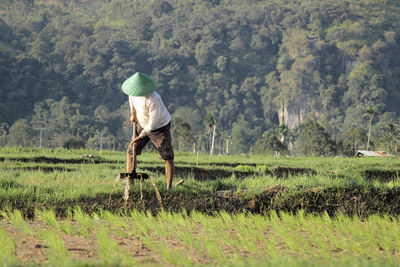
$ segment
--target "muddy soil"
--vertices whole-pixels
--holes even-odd
[[[220,162],[213,163],[209,162],[199,162],[198,165],[201,166],[208,166],[225,167],[229,167],[234,168],[238,166],[243,165],[254,167],[261,164],[249,163],[244,164],[242,163],[238,163]],[[184,165],[188,163],[187,162],[179,161],[175,161],[175,165],[182,164]]]
[[[248,176],[257,175],[261,174],[274,176],[278,178],[288,178],[294,176],[307,174],[308,175],[316,175],[317,173],[315,170],[303,168],[283,167],[279,167],[261,172],[251,171],[245,171],[217,169],[207,169],[199,167],[189,167],[175,166],[175,176],[182,178],[193,177],[196,181],[214,180],[220,178],[228,178],[232,176],[232,175],[239,179],[242,179]],[[166,170],[161,166],[154,167],[146,166],[141,168],[145,171],[153,172],[162,174]]]
[[[386,214],[400,216],[400,188],[380,188],[360,186],[338,187],[332,187],[326,188],[320,187],[304,188],[300,186],[293,188],[278,186],[259,188],[224,189],[213,192],[203,192],[195,186],[182,184],[188,188],[182,191],[177,190],[160,192],[164,209],[176,212],[184,210],[188,212],[195,211],[211,214],[221,211],[225,211],[231,213],[248,212],[266,215],[272,210],[290,212],[304,211],[317,214],[325,212],[332,215],[340,213],[350,215],[367,216],[373,214]],[[28,218],[33,218],[36,208],[54,209],[57,216],[62,217],[67,216],[67,210],[79,205],[85,213],[99,212],[101,210],[108,210],[115,213],[121,213],[134,209],[155,214],[162,209],[154,190],[146,189],[143,193],[143,202],[140,201],[140,190],[130,192],[128,204],[125,211],[123,195],[119,193],[108,194],[104,193],[89,197],[83,196],[77,199],[60,201],[54,203],[30,201],[23,199],[4,200],[1,206],[18,209]]]
[[[399,181],[400,179],[400,170],[383,170],[375,169],[371,169],[369,170],[365,170],[361,172],[362,177],[368,181],[378,181],[382,182]]]
[[[196,180],[199,181],[214,180],[220,178],[228,178],[233,175],[239,178],[243,178],[257,173],[252,172],[238,171],[232,171],[220,169],[208,169],[196,167],[189,167],[175,166],[175,173],[176,177],[183,178],[192,177]],[[146,171],[163,174],[165,172],[165,168],[163,166],[151,167],[147,166],[139,169]]]
[[[280,178],[288,178],[292,176],[303,175],[316,175],[317,173],[315,170],[311,169],[304,168],[284,167],[276,167],[271,170],[272,175],[277,177]]]
[[[49,227],[42,222],[36,221],[28,221],[29,228],[31,229],[34,234],[32,235],[25,233],[8,222],[0,221],[0,227],[3,227],[7,233],[11,235],[15,241],[16,247],[16,256],[20,263],[27,263],[42,264],[49,261],[49,249],[41,239],[37,236],[40,231],[46,231]],[[99,260],[97,240],[95,234],[89,229],[90,236],[87,238],[76,232],[69,234],[61,233],[62,240],[71,258],[78,261],[89,262],[94,263]],[[129,237],[124,238],[116,235],[114,238],[117,242],[120,249],[128,254],[133,256],[138,262],[155,263],[159,262],[159,256],[148,248],[139,240],[137,238]],[[78,229],[78,223],[72,221],[71,223],[74,229]]]
[[[99,158],[80,158],[68,159],[52,158],[41,156],[42,157],[22,158],[8,158],[0,157],[0,162],[2,162],[6,160],[12,161],[25,162],[46,163],[53,164],[58,164],[62,163],[63,164],[99,164],[108,163],[119,164],[123,164],[126,162],[118,161],[114,161],[106,160]]]

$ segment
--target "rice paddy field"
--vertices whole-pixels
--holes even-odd
[[[165,181],[163,163],[156,154],[148,153],[138,157],[138,172],[148,173],[152,180],[134,181],[126,192],[126,180],[116,179],[120,172],[125,172],[125,153],[112,151],[65,150],[59,149],[1,148],[0,156],[0,266],[39,265],[64,266],[191,266],[205,265],[220,266],[334,266],[395,266],[400,265],[400,160],[396,158],[316,158],[243,156],[214,156],[178,153],[175,159],[175,182],[184,179],[184,183],[167,190]]]

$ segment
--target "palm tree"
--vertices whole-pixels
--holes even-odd
[[[386,125],[387,130],[388,128],[387,135],[388,147],[390,152],[393,153],[397,154],[397,144],[396,131],[397,125],[393,124],[394,123],[390,123]]]
[[[216,125],[216,121],[213,115],[209,113],[208,113],[205,118],[204,122],[208,128],[209,129],[209,133],[211,133],[211,129],[213,129],[211,139],[211,144],[210,155],[213,155],[214,146],[215,138]]]
[[[365,117],[369,117],[369,128],[368,137],[367,146],[367,150],[369,150],[370,137],[371,133],[372,123],[374,117],[377,112],[377,109],[373,107],[368,107],[370,108],[366,109],[366,113],[362,116]]]

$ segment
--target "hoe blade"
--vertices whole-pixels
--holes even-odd
[[[120,179],[124,179],[128,178],[132,180],[138,180],[142,179],[144,180],[149,178],[149,175],[146,173],[120,173],[119,176]]]

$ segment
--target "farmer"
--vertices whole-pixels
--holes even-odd
[[[155,92],[157,86],[153,79],[144,74],[137,72],[123,83],[122,88],[123,92],[129,95],[129,103],[131,114],[130,121],[131,123],[138,122],[139,125],[136,128],[136,133],[137,137],[130,142],[129,147],[136,146],[137,155],[140,155],[142,150],[149,141],[153,143],[161,158],[165,163],[165,171],[167,187],[169,189],[172,185],[174,170],[174,155],[170,131],[171,117],[160,96],[157,92]]]

